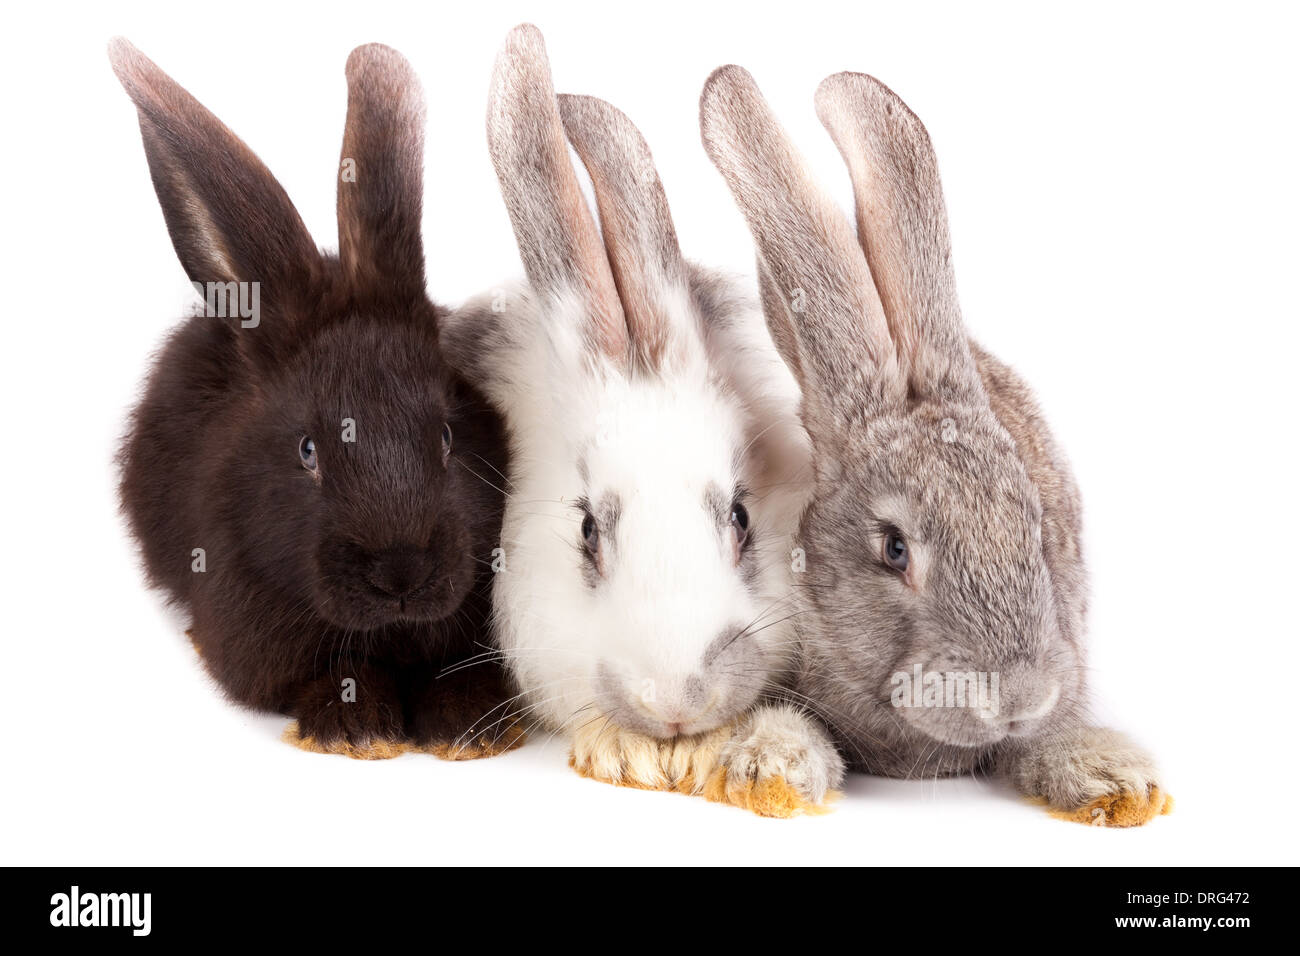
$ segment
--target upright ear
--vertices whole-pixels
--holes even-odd
[[[319,253],[292,203],[273,176],[242,141],[203,106],[125,39],[116,37],[108,47],[113,69],[137,108],[142,136],[154,186],[178,257],[193,283],[258,282],[262,299],[278,301],[296,294],[320,263]]]
[[[646,141],[627,116],[607,102],[588,96],[562,95],[557,99],[566,134],[590,175],[594,189],[605,248],[622,306],[634,356],[649,370],[661,367],[672,344],[680,347],[699,336],[695,329],[673,329],[684,313],[680,305],[690,299],[689,283],[666,197]]]
[[[907,374],[911,393],[947,401],[983,402],[984,394],[963,327],[952,266],[949,228],[935,155],[926,128],[898,96],[877,80],[865,74],[845,72],[826,78],[816,93],[816,110],[848,165],[854,188],[858,235]]]
[[[530,284],[541,297],[561,300],[575,296],[584,313],[584,334],[591,349],[622,365],[628,354],[627,328],[614,277],[569,156],[542,36],[535,26],[525,24],[512,29],[495,62],[488,105],[488,144]]]
[[[792,320],[787,299],[781,291],[761,255],[756,258],[756,267],[762,308],[771,337],[776,348],[795,378],[801,389],[806,391],[808,387],[803,370],[799,350],[798,336]]]
[[[765,277],[764,297],[772,338],[780,345],[789,335],[775,323],[777,301],[785,303],[797,340],[806,414],[815,437],[824,424],[843,424],[865,402],[894,400],[899,386],[894,348],[867,264],[845,216],[805,172],[805,164],[777,122],[748,71],[728,65],[711,74],[701,97],[701,130],[706,151],[727,182],[755,238]]]
[[[425,293],[424,260],[421,233],[423,155],[426,113],[420,82],[406,59],[395,50],[380,44],[369,44],[354,49],[347,61],[348,107],[342,151],[337,205],[340,262],[355,287],[391,289],[400,295],[422,297]]]

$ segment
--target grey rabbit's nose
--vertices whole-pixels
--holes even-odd
[[[999,716],[1008,733],[1013,735],[1029,731],[1037,721],[1049,714],[1056,705],[1060,697],[1061,687],[1059,683],[1054,682],[1047,692],[1031,705],[1022,707],[1016,712]]]
[[[370,563],[365,575],[367,583],[384,594],[399,598],[408,596],[425,585],[432,575],[432,560],[426,551],[414,549],[391,549],[371,554]]]

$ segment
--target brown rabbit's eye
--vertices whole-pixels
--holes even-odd
[[[885,536],[883,554],[885,563],[898,572],[904,573],[908,570],[909,562],[909,553],[907,545],[900,534],[895,532]]]
[[[744,505],[737,501],[733,505],[731,513],[731,522],[737,541],[738,547],[743,547],[747,539],[750,525],[750,518]]]
[[[449,424],[444,423],[442,431],[442,455],[445,462],[452,448],[452,432]]]
[[[299,453],[301,461],[304,467],[311,471],[315,471],[318,466],[316,448],[314,441],[310,438],[304,436],[300,441]]]
[[[585,546],[592,555],[598,554],[599,546],[599,530],[594,516],[590,514],[586,514],[582,522],[581,531]]]

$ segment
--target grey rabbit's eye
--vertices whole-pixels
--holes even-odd
[[[452,431],[449,424],[444,423],[442,431],[442,453],[444,462],[449,455],[452,448]]]
[[[909,553],[907,545],[900,534],[895,532],[887,535],[885,539],[883,553],[885,562],[888,566],[901,573],[905,573],[909,565]]]
[[[581,528],[581,531],[584,543],[589,552],[594,556],[598,553],[600,541],[599,540],[599,530],[594,516],[588,513],[584,517]]]
[[[311,471],[316,471],[318,464],[315,442],[310,438],[305,436],[300,441],[299,450],[300,458],[302,463],[305,468]]]
[[[737,541],[737,546],[742,547],[747,539],[749,531],[750,519],[746,508],[739,502],[734,502],[731,514],[731,522]]]

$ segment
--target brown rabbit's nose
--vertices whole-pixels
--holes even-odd
[[[365,576],[366,582],[378,591],[395,598],[407,597],[427,584],[433,572],[433,563],[427,551],[415,549],[389,549],[371,554]]]

